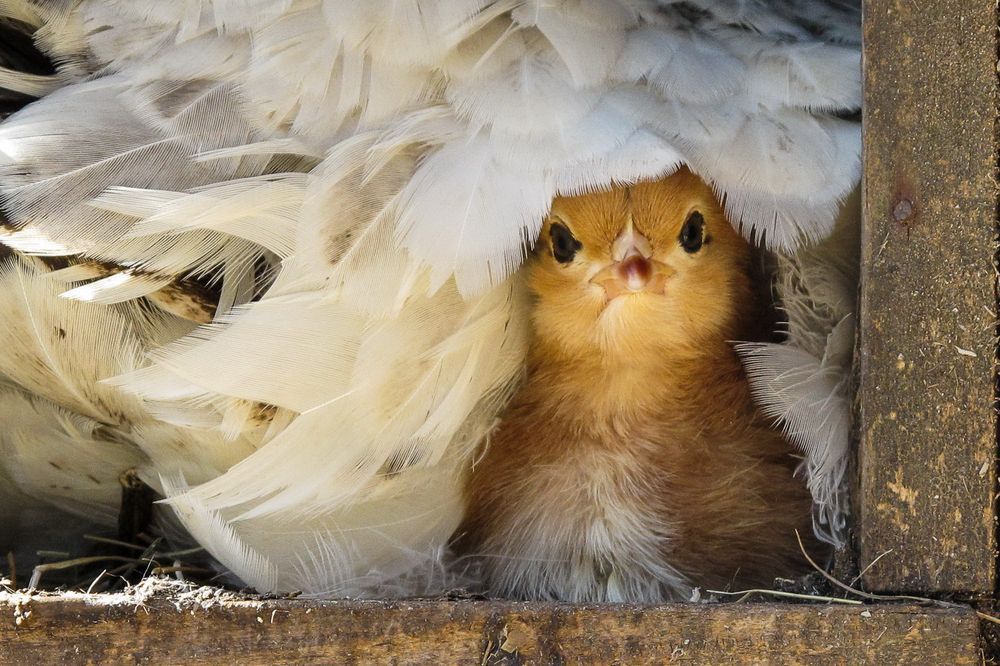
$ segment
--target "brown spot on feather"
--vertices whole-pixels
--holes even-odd
[[[187,320],[202,324],[210,323],[214,318],[218,303],[216,294],[193,281],[186,280],[176,282],[148,295],[148,299],[159,308],[165,311]]]

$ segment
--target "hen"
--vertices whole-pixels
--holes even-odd
[[[0,492],[12,505],[51,506],[100,523],[113,523],[121,495],[118,477],[130,469],[165,498],[159,518],[176,521],[231,573],[260,591],[331,595],[411,594],[438,588],[446,544],[464,515],[463,490],[476,450],[522,378],[530,328],[519,268],[555,198],[667,176],[683,165],[708,183],[741,233],[789,256],[831,234],[838,209],[859,178],[861,132],[850,115],[860,107],[859,11],[849,0],[222,0],[0,0],[0,88],[0,115],[21,108],[0,124],[0,382]],[[846,444],[839,350],[851,336],[827,337],[851,305],[843,299],[817,319],[791,316],[788,345],[753,347],[755,390],[803,451],[820,531],[833,541],[844,514],[837,500]],[[825,303],[827,293],[809,288],[796,303]]]

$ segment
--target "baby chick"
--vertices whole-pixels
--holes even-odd
[[[760,315],[750,280],[751,249],[727,220],[710,187],[685,168],[663,180],[555,201],[527,272],[533,298],[533,340],[526,379],[479,458],[467,486],[468,510],[457,546],[481,561],[490,593],[516,598],[650,602],[688,598],[693,587],[720,589],[772,584],[774,577],[801,573],[805,565],[794,532],[810,535],[810,495],[794,474],[793,448],[756,415],[742,368],[730,341],[746,339]]]

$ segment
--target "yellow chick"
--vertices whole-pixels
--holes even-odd
[[[685,168],[660,181],[556,200],[527,271],[533,297],[533,338],[526,381],[485,446],[467,485],[468,510],[457,544],[460,551],[479,559],[490,594],[528,599],[653,602],[688,598],[693,588],[730,589],[772,584],[774,577],[800,574],[806,567],[793,531],[809,536],[811,499],[803,482],[792,477],[796,464],[792,447],[756,415],[741,364],[730,343],[750,336],[761,316],[750,278],[751,249],[727,220],[710,187]]]

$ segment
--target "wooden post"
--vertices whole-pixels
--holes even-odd
[[[0,664],[189,663],[287,664],[296,663],[371,664],[601,664],[726,663],[765,664],[978,664],[980,660],[977,616],[970,608],[940,609],[895,605],[859,606],[800,604],[681,604],[657,606],[489,602],[329,602],[230,600],[235,595],[195,594],[185,596],[44,598],[0,594]]]
[[[994,259],[997,248],[997,9],[995,0],[936,0],[918,3],[889,0],[864,0],[864,126],[865,160],[859,358],[859,485],[856,501],[860,567],[864,568],[886,553],[864,576],[869,589],[904,592],[992,594],[994,588],[997,421],[994,392],[997,322]]]

